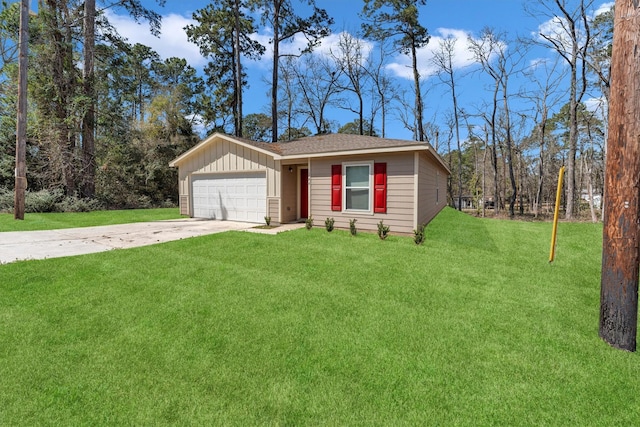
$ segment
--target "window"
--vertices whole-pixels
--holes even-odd
[[[331,211],[358,211],[368,213],[386,213],[387,203],[387,163],[344,163],[340,165],[331,165]]]
[[[351,210],[370,211],[371,193],[371,164],[358,164],[348,165],[344,165],[344,180],[345,184],[344,201],[345,210]]]

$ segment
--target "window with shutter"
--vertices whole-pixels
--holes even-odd
[[[387,163],[359,162],[331,165],[331,211],[343,211],[386,213],[387,209]]]

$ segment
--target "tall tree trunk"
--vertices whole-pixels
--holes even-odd
[[[539,163],[538,172],[539,172],[537,189],[535,198],[534,211],[534,217],[537,217],[541,208],[542,200],[543,189],[544,179],[544,151],[546,140],[546,127],[548,111],[545,105],[542,112],[542,120],[540,124],[540,133],[539,156]]]
[[[511,193],[509,197],[509,214],[512,219],[515,214],[514,209],[517,196],[517,188],[513,165],[513,146],[509,106],[508,102],[507,79],[508,79],[506,71],[502,77],[503,85],[502,83],[503,91],[503,105],[505,117],[506,143],[507,158],[509,175],[509,179],[511,187]]]
[[[485,185],[486,181],[486,160],[488,148],[488,132],[485,124],[484,131],[484,151],[483,155],[482,178],[482,197],[483,199],[482,214],[483,219],[486,215],[486,189]]]
[[[240,4],[239,0],[235,0],[234,7],[234,40],[235,80],[235,102],[236,106],[235,111],[235,124],[236,136],[242,137],[243,104],[242,93],[243,93],[242,82],[241,50],[240,41],[240,35],[241,31],[240,24]]]
[[[640,7],[637,0],[617,0],[615,4],[615,27],[612,60],[608,145],[605,183],[607,198],[603,235],[603,246],[599,332],[599,336],[614,347],[630,351],[636,351],[638,298],[639,250],[639,233],[640,137],[640,81],[637,77],[640,73]]]
[[[575,188],[576,176],[575,166],[578,134],[577,117],[577,112],[578,104],[576,99],[577,87],[577,83],[575,77],[575,64],[571,64],[571,68],[570,101],[570,114],[569,121],[570,125],[569,132],[569,147],[567,161],[566,199],[566,206],[565,219],[573,219],[575,211],[574,204],[576,192]],[[574,50],[576,49],[574,44]]]
[[[359,133],[360,135],[364,135],[364,112],[363,114],[364,104],[362,94],[358,90],[357,95],[359,103]]]
[[[524,215],[524,194],[525,172],[525,165],[524,167],[525,162],[523,157],[523,153],[520,151],[518,156],[519,160],[520,179],[518,187],[519,209],[520,216]]]
[[[95,0],[85,0],[84,9],[84,53],[83,86],[84,94],[87,100],[88,105],[84,114],[82,124],[82,138],[83,168],[84,174],[82,196],[92,198],[95,194],[95,175],[96,171],[95,152],[95,87],[94,68],[95,46],[95,16],[96,10]]]
[[[278,134],[278,98],[279,46],[280,30],[279,26],[280,22],[280,13],[281,1],[274,1],[273,18],[273,62],[272,79],[271,102],[272,138],[272,142],[277,142]]]
[[[448,65],[447,72],[449,73],[450,83],[454,113],[454,117],[456,140],[458,153],[458,210],[462,211],[462,193],[463,189],[462,178],[462,154],[460,137],[459,126],[459,119],[457,99],[455,88],[455,84],[452,61],[451,51],[447,58],[448,60]]]
[[[499,87],[499,83],[496,79],[493,97],[493,105],[491,119],[490,123],[491,129],[492,151],[492,155],[491,159],[494,172],[494,216],[498,215],[500,208],[499,175],[497,153],[497,142],[496,125],[497,103],[497,95]]]
[[[417,51],[415,43],[412,42],[411,48],[412,60],[412,65],[414,81],[415,93],[415,106],[416,114],[417,136],[417,141],[424,141],[423,114],[423,105],[421,92],[420,79],[420,75],[418,70],[417,59]]]
[[[65,194],[72,194],[76,193],[75,170],[75,154],[76,147],[74,134],[68,123],[68,113],[67,108],[71,105],[72,85],[73,75],[69,68],[73,66],[72,43],[70,25],[62,25],[69,20],[68,9],[65,1],[47,0],[45,14],[47,21],[47,32],[55,53],[51,59],[52,77],[56,98],[52,103],[53,122],[55,138],[53,142],[58,145],[59,167],[65,189]],[[64,35],[60,29],[67,27],[67,31]],[[58,13],[64,18],[62,24],[59,19]]]
[[[386,108],[384,94],[381,98],[381,137],[384,138],[386,137]],[[373,130],[373,126],[372,125],[371,130]]]

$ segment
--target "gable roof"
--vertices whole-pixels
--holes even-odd
[[[429,151],[442,167],[450,173],[449,169],[442,159],[429,143],[425,142],[414,141],[348,134],[330,134],[311,136],[285,142],[269,143],[259,142],[219,133],[215,133],[204,140],[171,162],[169,166],[177,166],[196,152],[220,139],[226,140],[253,149],[271,156],[276,160],[288,160],[315,157],[340,156],[358,154],[377,154],[407,151]]]

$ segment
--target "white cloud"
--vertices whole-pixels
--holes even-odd
[[[546,21],[539,25],[537,34],[536,35],[537,40],[544,43],[549,43],[549,39],[557,46],[562,48],[565,53],[571,53],[572,42],[567,24],[565,20],[555,15],[554,17]]]
[[[539,25],[537,33],[533,34],[534,38],[539,41],[545,43],[549,43],[548,40],[553,40],[557,45],[562,47],[566,53],[570,53],[572,43],[569,32],[569,27],[565,19],[558,16],[554,16],[546,21]],[[591,14],[591,19],[610,10],[614,6],[614,2],[604,2],[594,9]],[[582,27],[577,28],[579,40],[582,40]]]
[[[595,115],[602,120],[607,116],[608,112],[608,104],[606,98],[602,97],[592,97],[584,101],[585,106],[587,110],[591,112]]]
[[[265,67],[269,67],[272,65],[273,55],[273,48],[271,41],[273,37],[273,31],[267,27],[263,33],[255,33],[251,35],[251,39],[257,41],[266,48],[265,52],[260,59],[249,61],[257,64],[261,64]],[[300,55],[301,53],[307,46],[308,41],[301,34],[296,34],[294,37],[284,42],[280,43],[279,50],[280,55]]]
[[[348,37],[353,37],[353,44],[358,43],[360,46],[362,59],[366,61],[374,47],[373,43],[363,39],[360,39],[353,35],[345,31],[336,34],[332,34],[322,40],[320,46],[314,51],[320,54],[329,56],[333,52],[334,56],[340,54],[340,45],[341,41]]]
[[[607,12],[610,11],[613,6],[614,6],[615,2],[606,2],[602,4],[594,11],[593,15],[594,17]]]
[[[206,136],[206,127],[204,117],[198,114],[193,114],[185,117],[187,120],[191,121],[193,128],[194,132],[202,137]]]
[[[417,57],[420,76],[424,79],[433,76],[439,71],[434,63],[434,58],[436,54],[440,49],[441,44],[448,38],[454,39],[455,43],[452,58],[452,63],[454,70],[458,70],[474,64],[473,54],[469,50],[469,38],[471,33],[464,30],[444,28],[438,28],[432,36],[428,44],[417,51]],[[411,58],[407,55],[397,55],[394,59],[386,68],[398,77],[411,80],[413,79],[413,73],[411,65]]]
[[[249,61],[257,64],[261,64],[264,68],[271,67],[273,58],[273,47],[271,43],[273,35],[271,28],[267,28],[264,33],[255,33],[250,37],[267,48],[264,54],[259,60]],[[324,56],[330,56],[331,52],[338,53],[338,45],[342,36],[345,32],[340,33],[333,33],[322,39],[312,52],[314,54]],[[307,48],[308,41],[302,34],[296,34],[292,39],[281,43],[279,49],[281,55],[300,55],[302,51]],[[363,59],[367,59],[373,49],[373,44],[363,39],[356,39],[361,43]]]
[[[552,61],[548,58],[540,57],[539,58],[535,58],[528,61],[529,66],[528,68],[532,70],[534,70],[541,67],[545,67],[545,66]]]
[[[138,23],[131,17],[127,15],[120,15],[116,14],[111,11],[106,11],[107,20],[115,27],[119,34],[126,38],[130,44],[140,43],[150,47],[159,54],[162,59],[166,59],[172,57],[184,58],[189,65],[196,67],[206,64],[206,60],[200,53],[198,47],[194,44],[189,42],[184,27],[190,24],[198,24],[193,20],[177,14],[169,14],[162,17],[162,24],[160,37],[156,37],[151,34],[146,23]]]

